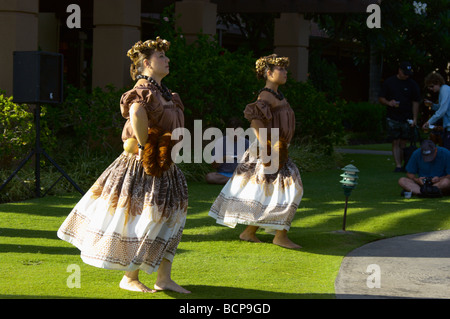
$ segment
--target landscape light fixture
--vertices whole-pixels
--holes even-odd
[[[357,184],[358,174],[357,174],[359,171],[354,165],[350,164],[341,169],[345,172],[339,176],[343,177],[341,181],[340,182],[342,185],[344,192],[345,198],[345,206],[343,224],[343,231],[345,231],[346,225],[346,219],[348,203],[348,199],[351,194],[352,190],[356,187]]]

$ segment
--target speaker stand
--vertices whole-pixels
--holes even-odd
[[[35,141],[35,148],[24,158],[16,169],[0,187],[0,191],[5,187],[30,159],[35,154],[35,196],[39,198],[45,196],[58,181],[64,176],[75,188],[79,192],[84,196],[84,191],[77,185],[57,163],[41,148],[40,137],[40,120],[41,106],[38,102],[35,107],[34,114],[36,136]],[[40,164],[41,154],[45,156],[62,175],[41,197],[40,182]]]

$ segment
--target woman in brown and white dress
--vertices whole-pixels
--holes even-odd
[[[188,203],[187,184],[183,174],[170,158],[171,134],[173,130],[184,126],[184,107],[179,96],[175,93],[171,93],[160,81],[169,73],[169,59],[165,54],[171,43],[158,37],[157,40],[139,41],[127,52],[132,62],[130,72],[133,79],[137,81],[133,89],[123,94],[120,101],[121,113],[127,120],[123,130],[124,152],[106,169],[73,209],[58,231],[58,236],[79,248],[83,262],[96,267],[126,271],[120,283],[121,288],[133,291],[152,292],[165,289],[185,293],[190,293],[170,279],[172,262],[184,228]],[[157,271],[157,278],[154,286],[155,290],[149,288],[139,281],[139,269],[149,273]]]
[[[233,228],[238,224],[248,225],[240,235],[240,239],[253,242],[261,242],[255,235],[259,227],[264,228],[266,232],[275,234],[273,243],[286,248],[297,249],[302,247],[288,239],[287,233],[303,195],[303,187],[300,174],[298,169],[288,156],[288,146],[294,134],[295,126],[295,115],[289,104],[282,94],[277,88],[286,82],[289,59],[275,54],[258,59],[256,63],[256,69],[258,77],[266,80],[266,85],[260,92],[256,102],[247,105],[244,111],[245,118],[249,120],[257,138],[243,156],[243,159],[236,169],[232,177],[224,187],[210,209],[209,215],[216,219],[217,223]],[[276,172],[269,172],[267,161],[261,152],[257,153],[254,147],[256,143],[263,144],[268,144],[272,156],[279,156],[279,163]],[[270,141],[270,132],[272,128],[279,128],[279,141],[274,140]],[[261,138],[260,129],[266,129],[269,142]]]

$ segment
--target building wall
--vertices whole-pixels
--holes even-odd
[[[120,88],[131,84],[129,73],[130,60],[125,54],[135,42],[141,39],[142,29],[142,10],[149,7],[150,2],[138,0],[80,0],[82,23],[81,29],[68,29],[66,22],[68,15],[66,8],[71,0],[61,0],[56,3],[48,0],[0,0],[0,40],[3,44],[0,48],[0,89],[6,90],[7,94],[12,94],[12,77],[13,73],[12,52],[20,50],[39,50],[63,53],[65,58],[65,78],[67,82],[79,87],[103,87],[110,84]],[[291,61],[290,70],[298,81],[306,81],[308,72],[308,63],[311,29],[311,23],[299,13],[283,13],[275,20],[274,39],[273,47],[275,52],[289,57]],[[210,0],[184,0],[173,1],[178,18],[177,24],[183,31],[188,41],[194,41],[196,34],[201,32],[212,35],[217,33],[217,12],[221,5]],[[253,8],[257,11],[262,10],[265,8]]]
[[[13,82],[13,51],[35,51],[38,47],[38,15],[39,7],[38,0],[18,0],[12,1],[4,0],[0,0],[0,39],[1,43],[0,48],[0,89],[6,91],[6,95],[12,95],[13,91],[12,80]]]

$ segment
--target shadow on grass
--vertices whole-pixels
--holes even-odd
[[[16,213],[33,215],[44,216],[52,216],[56,217],[61,216],[68,216],[75,204],[82,198],[78,195],[69,195],[67,196],[49,196],[41,198],[36,198],[20,202],[9,203],[1,204],[1,212],[8,213]]]
[[[388,237],[420,232],[431,231],[442,228],[443,224],[448,223],[448,216],[447,209],[449,198],[434,199],[420,198],[415,198],[409,201],[393,196],[387,196],[380,200],[369,198],[350,200],[348,207],[346,225],[348,230],[354,227],[361,229],[370,229]],[[337,230],[342,229],[344,210],[344,205],[339,203],[309,203],[308,212],[304,215],[299,211],[296,216],[297,224],[301,224],[303,219],[313,215],[318,215],[323,214],[328,215],[325,221],[316,225],[312,229],[333,229]],[[307,222],[305,222],[305,227],[307,227]],[[371,228],[371,222],[374,226]]]
[[[297,293],[286,293],[251,289],[232,287],[217,286],[197,285],[185,285],[184,288],[190,290],[191,294],[185,295],[170,291],[158,292],[158,294],[164,293],[171,297],[179,299],[246,299],[306,299],[308,298],[317,299],[321,298],[326,299],[335,299],[335,294],[317,294],[313,293],[309,294]]]
[[[215,304],[219,307],[221,303],[220,300],[225,300],[225,303],[232,304],[239,303],[235,300],[243,299],[251,300],[257,298],[259,304],[268,304],[271,308],[273,305],[280,306],[285,306],[284,303],[288,303],[287,306],[292,306],[292,302],[284,301],[291,299],[335,299],[335,294],[299,293],[286,293],[242,288],[218,286],[196,285],[186,285],[185,288],[191,291],[191,294],[181,294],[176,292],[170,291],[157,292],[153,294],[140,294],[132,295],[133,299],[146,299],[148,301],[157,303],[161,306],[167,303],[168,306],[173,306],[177,307],[180,305],[186,306],[185,300],[193,300],[199,299],[206,300],[216,300]],[[81,297],[55,296],[11,295],[0,294],[0,299],[89,299],[89,296]],[[189,305],[196,305],[197,303],[193,301]],[[165,299],[165,296],[177,299]],[[202,306],[208,302],[202,301]]]
[[[0,299],[87,299],[90,297],[76,297],[58,296],[49,296],[43,295],[45,296],[24,295],[8,295],[0,294]]]
[[[56,231],[39,230],[23,229],[4,228],[0,228],[0,237],[12,237],[27,238],[54,239],[58,239]]]
[[[14,244],[0,244],[0,253],[30,253],[34,254],[38,253],[42,254],[61,255],[77,255],[81,253],[77,248],[73,247],[65,247],[43,246],[32,245]]]

